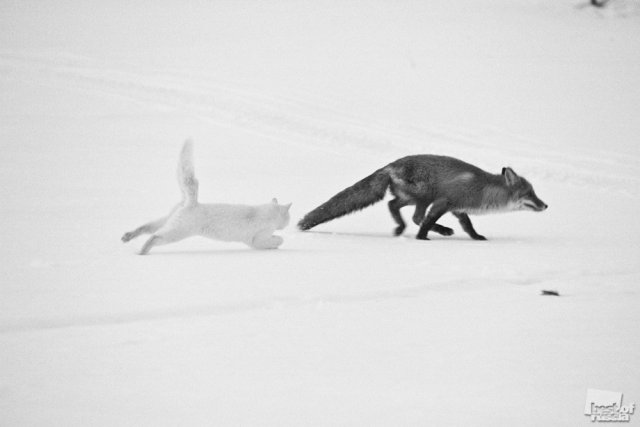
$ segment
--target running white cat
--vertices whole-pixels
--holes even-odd
[[[193,160],[193,143],[189,139],[183,145],[178,166],[178,182],[184,199],[166,216],[145,224],[130,232],[125,233],[121,240],[126,243],[142,234],[151,234],[139,253],[145,255],[155,246],[176,242],[192,236],[202,236],[217,240],[242,242],[256,249],[277,249],[283,242],[283,238],[273,234],[275,230],[282,230],[288,225],[290,218],[289,211],[291,204],[281,206],[274,197],[271,203],[256,206],[231,204],[200,204],[197,199],[198,193],[198,182],[195,178]]]

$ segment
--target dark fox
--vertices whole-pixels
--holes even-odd
[[[536,196],[531,184],[508,167],[503,168],[501,174],[491,174],[473,165],[451,157],[432,155],[415,155],[399,159],[382,168],[348,188],[340,192],[323,204],[307,214],[297,225],[302,230],[308,230],[318,225],[353,212],[363,209],[383,199],[388,188],[394,197],[387,205],[397,226],[394,231],[395,236],[400,236],[407,227],[399,211],[403,206],[416,205],[413,219],[414,223],[420,226],[417,239],[428,240],[429,230],[449,237],[454,231],[437,223],[438,219],[447,212],[451,212],[459,221],[464,231],[474,240],[487,240],[476,232],[468,215],[523,210],[541,212],[549,207]]]

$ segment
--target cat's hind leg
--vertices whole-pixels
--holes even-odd
[[[163,245],[179,241],[194,235],[191,229],[188,225],[188,221],[184,221],[176,220],[176,218],[171,218],[167,223],[150,237],[145,243],[139,253],[141,255],[145,255],[155,246]]]
[[[163,217],[142,225],[134,230],[126,233],[120,239],[125,243],[143,234],[150,234],[154,233],[160,229],[167,222],[168,216]]]
[[[144,224],[132,231],[126,233],[120,238],[124,243],[128,242],[142,234],[151,234],[155,233],[167,224],[167,221],[181,208],[181,204],[176,204],[171,210],[168,215],[162,217]]]
[[[139,253],[140,255],[144,255],[148,254],[151,249],[154,245],[159,244],[160,236],[154,235],[153,235],[146,241]]]
[[[262,231],[253,236],[248,245],[255,249],[277,249],[284,241],[282,237],[278,236],[272,234],[272,231]]]
[[[167,232],[160,232],[152,235],[145,243],[139,253],[140,255],[144,255],[148,254],[151,249],[155,246],[163,245],[176,242],[184,239],[190,236],[190,234],[182,232],[178,230],[171,230]]]

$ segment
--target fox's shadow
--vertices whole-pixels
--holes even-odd
[[[392,233],[379,233],[375,232],[371,233],[361,232],[353,232],[325,231],[313,230],[309,230],[304,232],[306,234],[311,234],[329,236],[355,237],[374,238],[382,238],[380,239],[389,238],[393,238]]]
[[[410,233],[397,237],[390,232],[385,233],[379,232],[365,233],[367,232],[350,232],[309,230],[304,232],[305,233],[328,236],[349,237],[384,239],[389,239],[394,240],[401,239],[421,242],[425,244],[430,243],[417,240],[415,233]],[[450,236],[443,236],[433,233],[435,234],[429,236],[429,240],[438,241],[473,242],[472,243],[481,245],[484,242],[471,239],[463,233]],[[498,242],[503,243],[508,242],[512,243],[525,241],[529,239],[517,236],[511,237],[497,236],[499,237],[489,237],[484,243]]]

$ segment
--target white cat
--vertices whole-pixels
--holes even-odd
[[[178,166],[178,180],[184,199],[166,216],[145,224],[130,232],[125,233],[121,240],[126,243],[142,234],[152,234],[140,251],[141,255],[147,254],[153,246],[171,243],[193,236],[202,236],[217,240],[242,242],[256,249],[277,249],[283,242],[282,237],[272,234],[276,230],[282,230],[288,225],[290,218],[289,211],[291,204],[280,206],[275,198],[270,203],[256,206],[225,204],[200,204],[197,199],[198,193],[198,182],[195,177],[193,162],[193,143],[189,139],[183,145]]]

